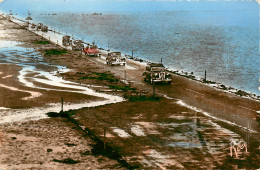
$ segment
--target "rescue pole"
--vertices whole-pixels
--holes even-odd
[[[104,143],[103,141],[104,145],[104,150],[106,150],[106,127],[104,127]]]
[[[206,81],[207,74],[205,69],[205,74],[204,79],[205,83]]]
[[[153,80],[153,98],[155,98],[155,82]]]

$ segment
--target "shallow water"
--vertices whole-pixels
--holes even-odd
[[[20,44],[10,41],[2,41],[0,51],[0,64],[10,64],[19,66],[21,68],[17,77],[19,84],[23,84],[25,87],[29,87],[33,90],[23,90],[3,84],[0,84],[1,87],[14,91],[25,92],[31,95],[28,97],[22,98],[22,100],[29,100],[43,95],[36,90],[57,91],[83,94],[98,97],[100,98],[100,101],[87,102],[75,103],[65,103],[63,109],[65,111],[73,109],[79,109],[85,107],[93,107],[107,104],[120,102],[124,100],[120,97],[96,92],[85,85],[80,85],[80,84],[64,80],[60,77],[56,76],[57,73],[59,73],[70,71],[64,67],[50,64],[43,61],[43,57],[37,52],[32,49],[28,48],[24,48],[16,45]],[[59,103],[47,103],[46,107],[38,107],[27,109],[11,109],[5,108],[0,106],[1,113],[0,124],[5,123],[17,122],[18,121],[35,120],[43,118],[47,118],[46,113],[51,112],[59,112],[61,107]],[[1,78],[13,78],[13,75],[8,75]],[[35,82],[40,83],[41,86],[35,84]]]

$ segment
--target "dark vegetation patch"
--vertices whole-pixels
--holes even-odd
[[[241,90],[239,90],[236,92],[234,93],[240,96],[248,96],[249,94],[248,93]]]
[[[161,98],[157,96],[153,96],[141,95],[126,94],[125,93],[124,98],[128,99],[130,102],[143,101],[159,101]]]
[[[209,80],[205,80],[204,78],[203,83],[211,84],[215,84],[217,83]]]
[[[189,123],[193,122],[193,120],[188,118],[189,117],[182,119],[168,118],[159,120],[158,122],[165,123],[170,123],[168,124],[173,123],[179,123],[180,124],[185,123]]]
[[[77,146],[77,144],[70,143],[65,143],[65,145],[69,146],[67,147]]]
[[[64,112],[60,111],[61,112],[49,112],[46,114],[50,117],[68,117],[76,114],[75,111],[68,111]]]
[[[68,51],[64,49],[46,49],[45,51],[44,49],[45,55],[59,55],[68,53]]]
[[[225,85],[221,84],[220,86],[223,90],[227,90],[228,89]]]
[[[109,85],[109,88],[112,89],[121,90],[125,92],[128,91],[132,90],[136,90],[136,89],[132,87],[127,85],[128,86],[114,85]]]
[[[45,40],[42,40],[38,41],[34,41],[34,44],[39,45],[51,44],[50,43],[50,42]]]
[[[82,152],[80,153],[83,155],[91,155],[91,152],[87,150],[88,151]]]
[[[70,158],[67,158],[62,160],[54,159],[52,160],[55,162],[63,163],[70,164],[76,164],[80,162],[78,161],[76,161]]]
[[[120,82],[118,81],[120,80],[113,76],[111,73],[93,73],[89,75],[84,75],[86,76],[79,78],[82,79],[91,79],[102,80],[100,81],[104,80],[112,83],[116,82]]]

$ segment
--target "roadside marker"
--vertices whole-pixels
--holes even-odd
[[[104,143],[103,141],[104,145],[104,151],[106,148],[106,127],[104,127]]]
[[[61,99],[61,112],[63,112],[63,96]]]

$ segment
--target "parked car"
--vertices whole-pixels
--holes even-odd
[[[6,19],[9,20],[11,19],[10,15],[6,15]]]
[[[84,46],[83,41],[79,40],[74,40],[72,43],[72,50],[79,51],[84,49]]]
[[[62,42],[64,46],[68,46],[72,44],[72,39],[71,41],[70,36],[66,35],[62,37]]]
[[[151,83],[163,82],[171,84],[172,80],[172,78],[170,74],[168,73],[163,65],[164,64],[158,63],[148,63],[148,64],[144,73],[143,74],[144,81],[147,81]]]
[[[42,32],[48,32],[48,27],[46,26],[42,26],[41,29]]]
[[[41,29],[43,25],[42,23],[38,23],[36,28],[37,30],[41,30]]]
[[[84,55],[93,56],[95,57],[96,56],[101,56],[101,54],[99,50],[95,48],[89,48],[88,46],[82,51],[86,54]]]
[[[121,52],[110,52],[109,51],[108,56],[106,59],[106,63],[110,65],[125,65],[126,61],[126,58],[124,57],[122,57]]]
[[[33,23],[32,22],[31,29],[35,29],[36,27],[37,26]]]

